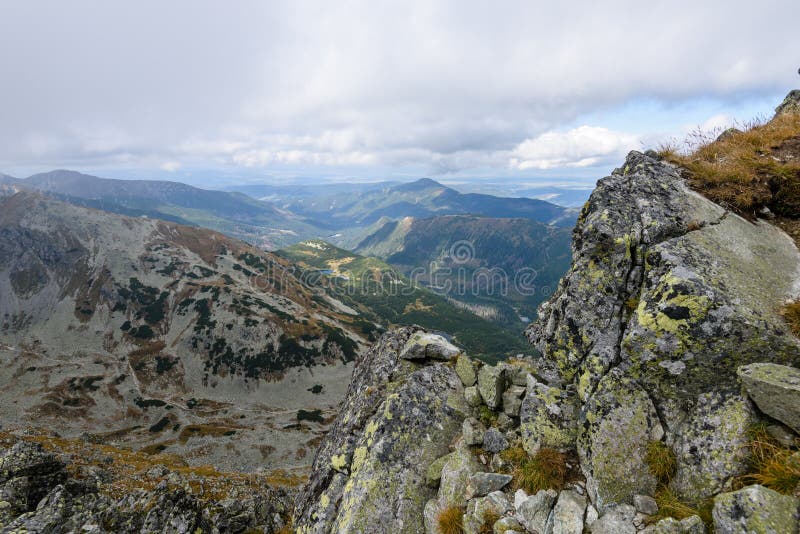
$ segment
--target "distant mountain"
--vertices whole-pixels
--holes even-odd
[[[273,249],[287,243],[318,235],[321,230],[308,221],[268,203],[254,199],[241,193],[217,191],[201,189],[177,182],[141,180],[120,180],[101,178],[66,170],[59,170],[32,176],[23,180],[7,179],[6,183],[22,188],[41,191],[75,204],[132,216],[146,216],[184,224],[203,226],[219,231],[267,249]]]
[[[433,217],[424,219],[406,218],[400,221],[389,221],[361,241],[354,249],[357,253],[380,258],[416,280],[487,317],[510,326],[519,325],[521,321],[534,318],[538,305],[549,296],[568,267],[571,259],[571,230],[521,218],[493,218],[459,215]]]
[[[178,452],[193,462],[251,469],[258,465],[308,466],[304,445],[327,428],[325,422],[343,396],[353,361],[378,327],[337,300],[313,291],[295,276],[296,269],[285,260],[210,230],[79,207],[37,193],[23,192],[0,200],[0,413],[4,429],[36,421],[66,435],[90,432],[111,443],[157,451]]]
[[[328,194],[323,190],[307,197],[286,197],[282,199],[271,197],[286,209],[334,229],[343,229],[368,226],[385,217],[396,219],[407,217],[423,218],[440,215],[472,214],[487,217],[517,217],[571,228],[577,216],[577,210],[566,208],[541,200],[526,198],[507,198],[475,193],[464,194],[430,179],[425,178],[409,183],[397,185],[385,183],[361,190],[339,191]]]
[[[309,240],[276,252],[307,270],[301,277],[308,282],[314,281],[317,286],[326,290],[333,297],[344,302],[375,322],[392,327],[416,324],[432,330],[445,331],[453,335],[456,343],[466,348],[470,354],[494,361],[529,350],[519,335],[522,327],[512,330],[478,316],[472,312],[456,305],[448,299],[414,283],[395,268],[376,258],[364,257],[334,246],[322,240]]]

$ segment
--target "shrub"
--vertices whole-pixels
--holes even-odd
[[[520,445],[515,445],[502,452],[501,457],[512,466],[511,471],[514,489],[522,489],[529,493],[534,493],[544,489],[552,489],[559,490],[563,488],[567,476],[566,455],[552,448],[541,448],[534,456],[529,456]]]
[[[441,534],[464,534],[463,517],[463,511],[460,507],[454,506],[448,506],[439,512],[437,519],[437,524]]]
[[[664,443],[660,441],[650,441],[647,446],[645,461],[651,474],[662,484],[667,484],[674,474],[677,468],[677,460],[674,451]]]

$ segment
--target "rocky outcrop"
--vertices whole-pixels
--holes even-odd
[[[789,426],[796,432],[800,433],[800,369],[785,366],[766,363],[757,363],[739,368],[739,375],[749,396],[756,404],[761,411]]]
[[[715,531],[721,533],[754,533],[775,534],[797,532],[800,518],[800,499],[786,496],[758,485],[754,485],[735,492],[718,495],[714,500],[713,514]]]
[[[592,501],[602,511],[615,505],[630,504],[635,493],[653,494],[656,482],[650,473],[644,453],[650,441],[663,441],[678,458],[679,467],[670,485],[682,497],[695,501],[718,493],[747,466],[744,433],[755,417],[751,402],[742,395],[736,373],[739,366],[761,361],[800,365],[800,347],[778,313],[783,303],[797,296],[800,255],[790,238],[770,224],[746,221],[688,189],[677,168],[651,154],[631,152],[623,167],[601,180],[581,214],[574,234],[572,267],[549,302],[541,307],[539,320],[526,332],[558,377],[529,390],[522,407],[523,426],[533,451],[545,439],[566,447],[571,439],[578,451]],[[571,406],[566,399],[575,399],[574,417],[566,420],[562,408]]]
[[[421,353],[438,356],[452,353],[448,346],[436,347],[444,339],[426,335],[420,328],[404,328],[384,335],[357,363],[347,395],[333,428],[322,443],[315,459],[311,479],[297,500],[295,527],[299,533],[350,533],[369,532],[414,533],[423,531],[423,507],[436,491],[427,484],[431,478],[441,477],[443,486],[454,476],[455,466],[468,460],[448,459],[438,475],[429,476],[428,471],[433,462],[449,452],[449,445],[459,433],[467,410],[462,383],[452,366],[440,361],[416,358]],[[459,470],[458,482],[463,485],[476,470],[466,467]],[[415,342],[425,343],[424,347],[412,347]],[[411,361],[400,356],[415,355]]]

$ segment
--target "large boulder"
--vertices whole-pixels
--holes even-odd
[[[725,533],[744,533],[771,534],[794,533],[798,532],[798,518],[800,518],[800,500],[793,497],[783,495],[759,485],[747,487],[735,492],[721,494],[714,498],[713,518],[716,532]]]
[[[430,465],[449,451],[449,445],[459,433],[467,410],[462,383],[452,368],[429,358],[422,360],[400,358],[401,352],[408,351],[411,342],[417,343],[425,332],[418,328],[404,328],[386,334],[367,352],[357,360],[349,389],[336,421],[317,451],[309,481],[297,499],[294,527],[298,533],[363,532],[417,533],[424,530],[423,512],[426,502],[437,493],[426,482]],[[447,470],[452,458],[448,458],[442,469],[441,487],[446,484]]]
[[[573,265],[550,300],[541,307],[538,319],[526,333],[559,374],[560,390],[576,394],[578,415],[573,427],[577,434],[583,469],[602,507],[629,502],[633,494],[654,486],[642,462],[641,447],[650,432],[662,428],[665,442],[689,451],[678,459],[684,464],[673,483],[680,497],[695,500],[713,495],[746,466],[746,457],[732,453],[729,441],[740,442],[749,416],[735,375],[738,367],[759,361],[800,366],[800,345],[779,314],[784,302],[797,296],[800,255],[793,241],[777,227],[740,218],[689,189],[677,168],[651,154],[631,153],[623,166],[601,181],[580,214],[573,238]],[[612,472],[641,476],[639,482],[618,484],[597,468],[618,461]],[[525,426],[542,410],[527,410],[524,402],[521,415],[523,435],[536,436]],[[634,445],[630,454],[620,454],[614,435]],[[701,443],[708,449],[701,455],[692,453],[692,446]],[[623,425],[615,433],[605,418]],[[733,413],[738,417],[731,425],[723,421]],[[626,413],[636,417],[625,423]]]
[[[749,396],[756,404],[761,411],[789,426],[796,432],[800,433],[800,369],[771,363],[755,363],[738,368],[738,373]]]

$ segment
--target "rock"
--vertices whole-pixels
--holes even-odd
[[[520,417],[520,430],[523,446],[529,454],[534,454],[542,447],[565,449],[574,446],[577,431],[576,427],[574,403],[570,394],[558,388],[549,386],[539,382],[529,374],[526,394],[521,404]]]
[[[442,469],[438,495],[439,501],[446,505],[463,506],[467,498],[466,495],[467,486],[472,475],[480,471],[481,467],[473,455],[468,451],[464,449],[458,449],[449,456]]]
[[[658,506],[655,499],[653,497],[646,495],[634,495],[633,499],[633,503],[636,510],[641,513],[648,515],[655,515],[658,511]]]
[[[525,526],[512,516],[501,517],[494,525],[493,530],[494,534],[512,534],[525,532]]]
[[[466,498],[471,499],[476,496],[479,497],[484,496],[492,492],[500,490],[513,480],[511,475],[488,472],[477,472],[470,476],[466,488]]]
[[[478,372],[478,390],[481,396],[488,407],[492,409],[497,409],[501,407],[503,394],[507,384],[507,371],[505,367],[500,365],[493,366],[489,365],[483,365]]]
[[[427,534],[442,534],[438,526],[438,516],[443,510],[447,508],[447,505],[442,503],[436,498],[427,501],[423,509],[423,516],[424,532]]]
[[[796,432],[800,432],[800,369],[771,363],[753,363],[739,368],[738,372],[747,393],[762,412],[785,424]]]
[[[456,360],[455,371],[461,380],[463,385],[466,387],[474,386],[477,381],[477,375],[475,370],[476,364],[465,354],[460,354]]]
[[[514,428],[516,422],[510,417],[504,413],[500,413],[497,418],[496,423],[498,429],[502,431],[508,431]]]
[[[798,532],[798,519],[800,512],[800,501],[796,498],[782,495],[774,491],[759,485],[752,485],[735,492],[720,494],[714,498],[713,519],[716,532],[727,533],[742,532],[769,533]]]
[[[461,382],[451,367],[441,363],[421,364],[398,357],[419,328],[401,328],[387,333],[368,351],[356,360],[351,383],[336,420],[317,451],[309,480],[298,497],[293,528],[307,534],[335,531],[360,532],[420,532],[424,529],[422,509],[436,493],[426,484],[427,470],[435,460],[448,453],[448,446],[458,435],[467,409]],[[448,486],[448,468],[455,461],[451,456],[443,468],[439,491]],[[367,387],[375,392],[371,395],[362,394]],[[463,477],[461,493],[468,478]]]
[[[0,500],[8,504],[0,512],[0,517],[13,518],[23,513],[33,511],[41,500],[54,488],[65,481],[67,477],[64,463],[59,460],[51,453],[45,452],[40,444],[23,441],[19,441],[0,456]]]
[[[486,432],[486,429],[484,425],[474,417],[471,417],[464,420],[462,424],[462,436],[466,445],[482,445],[484,441],[484,436]]]
[[[546,534],[582,534],[584,525],[584,515],[587,504],[586,498],[572,490],[562,490],[559,495],[548,523]]]
[[[538,491],[535,495],[528,496],[519,502],[516,494],[515,499],[516,516],[523,525],[530,531],[544,533],[547,522],[554,504],[559,494],[555,490],[550,489]]]
[[[611,508],[591,525],[591,530],[592,534],[636,534],[637,530],[633,523],[636,512],[632,505],[622,504]]]
[[[494,428],[490,428],[485,433],[483,437],[483,447],[487,452],[494,453],[498,453],[508,448],[509,443],[505,435]]]
[[[631,151],[623,166],[601,181],[582,210],[573,233],[573,264],[549,301],[541,306],[537,318],[526,334],[557,374],[563,390],[576,393],[576,414],[586,415],[576,427],[582,468],[589,481],[587,487],[592,498],[600,487],[599,509],[615,502],[630,502],[633,494],[653,494],[654,480],[648,475],[641,453],[651,433],[661,429],[666,443],[688,443],[698,437],[705,412],[716,418],[730,408],[729,400],[741,391],[736,378],[737,368],[757,361],[800,367],[800,347],[778,312],[796,293],[796,275],[800,268],[800,255],[791,238],[766,222],[749,223],[689,189],[678,168],[666,161]],[[728,429],[736,431],[736,425],[716,424],[705,435],[708,445],[702,456],[684,453],[678,465],[684,486],[702,488],[702,493],[691,495],[694,500],[706,499],[729,475],[742,469],[730,451]],[[634,410],[636,425],[626,423],[615,432],[627,445],[634,442],[629,455],[622,455],[608,418],[624,423]],[[539,444],[536,430],[525,431],[526,422],[534,420],[523,401],[520,430],[533,441],[526,448],[534,450]],[[708,476],[715,457],[724,458],[725,472],[719,477]],[[617,482],[597,467],[616,464]],[[688,477],[695,461],[701,476]]]
[[[440,481],[443,467],[450,457],[450,453],[433,461],[429,466],[426,472],[426,484],[432,488],[438,488]]]
[[[748,401],[737,392],[733,393],[708,393],[699,395],[691,417],[682,425],[674,447],[677,457],[677,471],[672,478],[670,486],[681,498],[693,499],[695,495],[712,495],[723,491],[730,480],[746,472],[748,466],[749,450],[748,446],[749,439],[748,430],[757,421]]]
[[[509,512],[513,511],[513,507],[504,494],[499,491],[495,491],[486,496],[469,501],[464,516],[464,534],[480,534],[482,528],[486,520],[486,515],[490,511],[497,515],[502,516]]]
[[[415,332],[408,340],[400,353],[400,358],[409,360],[428,359],[433,359],[446,361],[458,355],[462,352],[442,336],[437,334],[429,333],[421,330]]]
[[[691,516],[680,521],[673,518],[665,518],[654,524],[646,527],[641,532],[641,534],[706,534],[706,528],[700,517],[696,516]]]
[[[594,522],[599,518],[599,514],[594,506],[590,502],[587,506],[585,518],[585,523],[587,527],[591,527]]]
[[[798,446],[798,435],[793,432],[783,425],[777,424],[766,425],[766,432],[782,446],[788,448],[793,448]]]
[[[503,393],[502,400],[503,411],[507,416],[514,417],[519,417],[523,398],[527,388],[520,386],[512,385]]]
[[[477,386],[471,386],[464,389],[465,399],[468,405],[472,407],[477,407],[483,404],[483,400],[478,390]]]
[[[783,102],[776,108],[775,113],[777,115],[788,113],[796,113],[800,112],[800,90],[792,90],[785,98]]]

